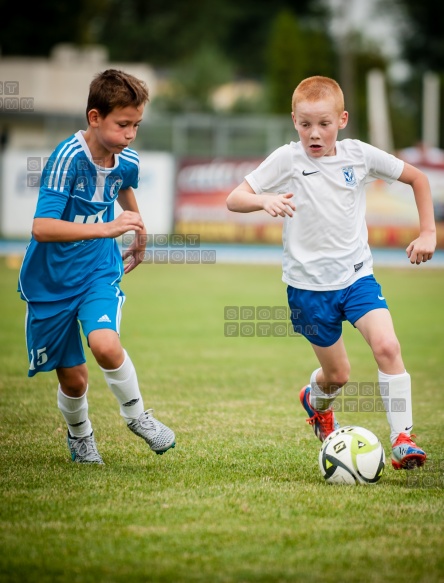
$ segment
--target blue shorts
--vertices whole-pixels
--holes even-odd
[[[38,303],[27,303],[26,326],[26,338],[29,362],[28,376],[32,377],[39,372],[46,372],[59,368],[72,367],[86,362],[80,330],[80,324],[86,339],[92,330],[103,329],[110,329],[120,333],[121,309],[126,297],[119,286],[99,282],[86,294],[56,302]]]
[[[342,335],[342,322],[347,320],[353,325],[360,318],[370,311],[375,309],[384,308],[389,309],[387,303],[382,294],[381,287],[372,274],[361,278],[345,289],[324,292],[298,289],[288,286],[287,291],[288,301],[291,313],[291,319],[295,332],[304,336],[312,343],[318,346],[325,347],[332,346]]]

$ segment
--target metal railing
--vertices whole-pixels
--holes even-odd
[[[139,129],[137,137],[133,145],[136,150],[165,151],[181,157],[264,157],[281,145],[298,139],[290,116],[244,115],[233,116],[204,114],[159,114],[148,110],[145,118]],[[9,141],[6,135],[6,144],[11,141],[13,132],[20,130],[21,136],[26,136],[27,128],[33,136],[33,146],[52,149],[61,141],[76,131],[86,127],[85,116],[73,115],[69,116],[38,113],[14,114],[0,111],[0,126],[9,133]],[[28,147],[25,140],[23,147]]]

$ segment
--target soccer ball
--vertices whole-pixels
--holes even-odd
[[[361,484],[369,485],[379,481],[383,473],[385,465],[385,453],[382,445],[377,436],[367,429],[357,426],[344,426],[329,435],[322,445],[319,454],[319,465],[322,476],[329,484],[348,484],[352,485]]]

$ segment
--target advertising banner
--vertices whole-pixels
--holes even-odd
[[[226,197],[262,160],[258,159],[231,159],[183,160],[179,162],[177,172],[175,220],[175,233],[199,233],[202,241],[220,242],[271,243],[281,243],[282,225],[283,221],[281,217],[273,218],[264,211],[252,213],[233,213],[226,208]]]
[[[280,244],[282,240],[282,229],[283,217],[273,218],[264,211],[249,213],[233,213],[226,208],[226,200],[229,193],[264,159],[218,159],[197,160],[183,159],[177,165],[176,201],[175,214],[175,233],[198,233],[203,241],[214,242]],[[418,234],[418,216],[412,188],[399,182],[395,182],[389,185],[380,179],[368,184],[367,191],[367,221],[370,244],[374,246],[389,246],[400,247],[407,246]],[[436,219],[442,221],[444,216],[440,216],[439,208],[444,208],[444,170],[424,168],[424,172],[429,176],[435,204]],[[438,244],[444,247],[444,234],[443,223],[438,223]]]

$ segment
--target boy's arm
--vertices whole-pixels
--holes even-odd
[[[274,217],[287,215],[291,217],[296,209],[294,202],[291,200],[294,194],[290,193],[283,194],[267,193],[257,195],[251,187],[247,180],[245,180],[229,194],[226,203],[229,210],[235,212],[241,212],[246,213],[260,210],[264,210]]]
[[[406,249],[406,251],[411,263],[419,264],[426,261],[431,260],[436,247],[436,228],[434,214],[433,201],[429,181],[426,175],[421,171],[412,165],[405,163],[404,168],[398,180],[412,187],[414,194],[419,217],[420,231],[419,237],[410,243]]]
[[[117,200],[119,204],[124,211],[127,210],[139,213],[139,210],[135,194],[133,188],[129,187],[125,189],[120,189],[118,195]]]
[[[113,221],[106,223],[77,223],[54,218],[35,218],[33,222],[32,233],[35,240],[39,242],[70,242],[100,238],[114,238],[132,230],[139,231],[144,228],[143,223],[139,214],[134,212],[126,212]]]
[[[142,221],[142,227],[140,230],[136,230],[133,241],[129,247],[123,251],[122,256],[123,260],[129,259],[128,263],[125,264],[124,269],[124,273],[126,274],[133,270],[138,265],[142,262],[145,256],[145,251],[147,240],[147,235],[145,227]],[[141,221],[141,219],[137,202],[133,189],[130,186],[129,188],[120,190],[117,200],[124,212],[129,212],[138,213]]]

